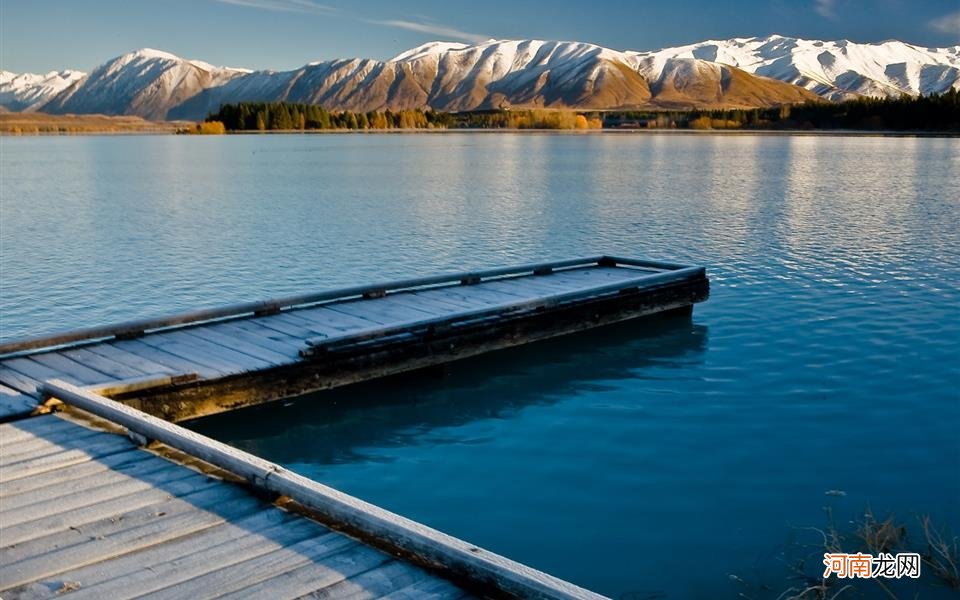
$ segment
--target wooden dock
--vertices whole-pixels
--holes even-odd
[[[600,256],[452,274],[348,288],[233,306],[0,343],[0,421],[38,412],[43,381],[57,379],[92,390],[155,416],[176,421],[422,367],[654,313],[688,309],[708,296],[709,285],[704,268],[654,261]]]
[[[602,256],[364,286],[0,343],[0,500],[0,597],[5,598],[206,598],[223,597],[308,598],[465,598],[469,597],[598,600],[601,596],[317,483],[276,465],[175,425],[173,421],[434,364],[662,311],[687,310],[707,297],[709,285],[703,268]]]
[[[599,600],[603,597],[301,477],[276,465],[70,384],[53,380],[42,385],[42,392],[65,401],[70,419],[51,414],[28,417],[0,425],[0,594],[5,600],[51,598],[271,598],[388,598],[392,599],[498,597]]]

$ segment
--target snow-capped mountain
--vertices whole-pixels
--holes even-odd
[[[798,102],[822,97],[834,100],[859,95],[877,96],[939,92],[960,86],[960,48],[923,48],[899,42],[856,44],[848,41],[826,42],[773,36],[706,42],[651,52],[617,51],[587,43],[528,40],[491,40],[477,44],[432,42],[404,52],[390,60],[346,59],[311,63],[291,71],[252,71],[214,66],[148,48],[113,59],[87,75],[73,71],[43,75],[17,75],[0,71],[0,105],[10,110],[40,110],[53,113],[131,114],[153,119],[199,119],[225,102],[282,100],[320,104],[331,110],[358,110],[424,108],[452,111],[507,107],[547,107],[593,109],[656,107],[756,107]]]
[[[6,71],[0,71],[0,105],[12,111],[27,111],[36,110],[62,91],[86,75],[78,71],[66,70],[61,72],[54,71],[44,74],[17,74]]]
[[[797,84],[831,100],[840,100],[858,96],[871,96],[875,97],[940,93],[952,88],[960,90],[960,46],[941,48],[920,47],[898,41],[889,41],[873,44],[854,43],[846,40],[836,41],[806,40],[775,35],[764,37],[706,41],[694,44],[639,54],[656,62],[676,58],[695,58],[734,66],[751,73]]]
[[[121,114],[137,115],[149,119],[164,119],[170,108],[178,105],[207,88],[222,86],[233,78],[249,73],[248,70],[218,67],[199,61],[183,59],[172,54],[152,49],[142,49],[116,58],[102,65],[52,98],[41,108],[46,113],[96,113],[112,115]]]

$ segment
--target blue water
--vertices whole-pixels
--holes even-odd
[[[803,581],[791,578],[789,566],[806,553],[815,574],[820,560],[807,527],[826,527],[825,505],[842,531],[868,507],[881,517],[893,512],[918,539],[917,514],[960,532],[960,139],[800,136],[447,134],[443,135],[316,135],[310,136],[1,138],[0,334],[6,338],[185,309],[409,275],[579,255],[614,253],[705,264],[712,279],[712,296],[688,318],[651,319],[473,359],[433,371],[353,387],[194,422],[194,428],[348,492],[605,594],[634,598],[707,596],[772,598]],[[914,590],[923,598],[946,595],[928,576]]]

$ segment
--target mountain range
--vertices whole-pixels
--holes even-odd
[[[808,40],[776,36],[708,41],[655,51],[618,51],[587,43],[528,40],[492,40],[477,44],[430,42],[388,60],[342,59],[311,63],[291,71],[253,70],[221,67],[146,48],[110,60],[87,74],[72,69],[40,75],[0,72],[0,107],[13,111],[38,111],[56,114],[136,115],[150,119],[200,119],[223,103],[243,101],[287,101],[319,104],[330,110],[366,111],[380,109],[429,108],[446,111],[533,107],[595,109],[658,108],[742,108],[777,105],[815,99],[838,100],[862,96],[889,96],[926,94],[960,88],[960,47],[926,48],[895,41],[872,44]]]

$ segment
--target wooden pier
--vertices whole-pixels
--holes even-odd
[[[663,311],[684,310],[707,298],[709,287],[704,268],[607,256],[594,257],[419,278],[252,303],[0,343],[0,421],[37,412],[42,381],[57,379],[89,389],[166,420],[177,421],[431,365]]]
[[[196,598],[233,597],[298,598],[513,598],[598,600],[599,595],[364,502],[177,425],[173,421],[434,364],[662,311],[687,310],[709,294],[704,268],[602,256],[364,286],[84,330],[0,344],[0,490],[0,594],[1,598],[104,597]]]
[[[65,382],[54,380],[43,384],[41,392],[66,402],[68,418],[52,414],[28,417],[0,425],[0,594],[5,600],[51,598],[268,598],[272,600],[303,598],[390,598],[395,599],[496,597],[582,600],[602,600],[599,595],[394,514],[290,472],[284,468]]]

